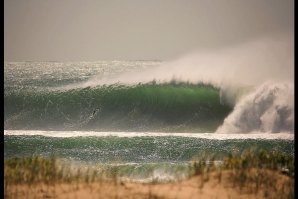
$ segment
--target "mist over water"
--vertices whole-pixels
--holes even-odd
[[[113,84],[117,83],[130,84],[147,83],[151,81],[161,83],[173,81],[197,83],[206,83],[211,84],[220,89],[221,102],[235,108],[234,111],[225,119],[224,124],[216,131],[222,133],[247,133],[252,131],[269,132],[282,132],[280,131],[294,132],[294,89],[293,85],[294,77],[294,56],[293,35],[289,34],[283,34],[275,36],[262,38],[226,48],[199,52],[186,55],[174,61],[163,63],[155,67],[133,73],[126,73],[113,77],[107,77],[99,78],[95,76],[87,81],[81,86],[96,86],[104,84]]]
[[[269,80],[276,81],[293,81],[294,77],[294,56],[293,37],[288,35],[269,38],[261,38],[257,40],[251,41],[235,46],[213,50],[206,50],[182,56],[176,60],[161,63],[155,67],[151,67],[141,71],[124,73],[114,76],[101,77],[95,76],[81,86],[95,86],[105,84],[109,84],[120,83],[129,84],[146,83],[154,80],[158,82],[168,82],[172,80],[185,81],[195,83],[201,82],[210,83],[221,87],[225,86],[242,85],[259,85]]]
[[[280,35],[272,38],[262,38],[226,48],[200,51],[182,57],[176,60],[166,62],[152,61],[115,61],[58,63],[44,62],[5,63],[5,113],[4,128],[19,130],[27,129],[42,130],[83,130],[112,131],[197,132],[241,133],[264,132],[269,133],[294,132],[294,101],[293,78],[294,70],[293,37],[284,35]]]

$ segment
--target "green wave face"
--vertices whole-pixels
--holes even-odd
[[[196,132],[200,131],[207,132],[213,132],[220,125],[232,109],[228,106],[220,103],[219,90],[211,85],[202,84],[178,83],[174,82],[161,84],[151,83],[131,86],[119,85],[107,85],[91,88],[91,87],[62,91],[34,91],[14,90],[5,93],[4,100],[4,119],[5,129],[21,129],[62,130],[90,130],[113,131],[157,131]]]

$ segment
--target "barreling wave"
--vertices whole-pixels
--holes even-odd
[[[144,84],[140,84],[129,86],[119,84],[105,85],[94,87],[81,88],[59,91],[47,90],[43,91],[31,90],[14,90],[6,91],[4,98],[4,125],[5,129],[58,130],[87,130],[110,131],[158,131],[167,132],[171,131],[182,132],[214,132],[219,125],[221,125],[224,119],[231,111],[232,107],[221,102],[219,89],[211,85],[200,83],[196,84],[188,83],[174,82],[159,84],[153,82]]]

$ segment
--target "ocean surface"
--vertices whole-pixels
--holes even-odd
[[[233,84],[230,88],[211,79],[189,78],[167,69],[162,61],[101,61],[97,62],[4,62],[4,157],[39,155],[46,156],[56,155],[63,161],[68,162],[79,167],[99,167],[103,165],[111,167],[121,167],[123,177],[140,180],[170,180],[184,177],[188,175],[190,162],[200,153],[215,153],[216,161],[220,162],[223,156],[233,151],[240,152],[250,147],[255,147],[278,151],[294,155],[294,95],[293,84],[288,82],[265,82],[261,84],[253,85]]]

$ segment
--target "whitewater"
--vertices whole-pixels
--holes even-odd
[[[251,146],[294,154],[294,74],[293,43],[291,39],[282,37],[278,39],[263,38],[227,48],[189,54],[172,61],[107,61],[85,62],[4,62],[4,157],[38,155],[48,156],[56,154],[63,160],[86,166],[86,164],[124,165],[127,170],[126,176],[131,178],[146,179],[158,174],[163,176],[163,179],[173,179],[174,171],[180,170],[183,177],[187,171],[188,164],[199,152],[211,152],[217,154],[217,160],[221,160],[222,156],[234,150],[240,152]]]

